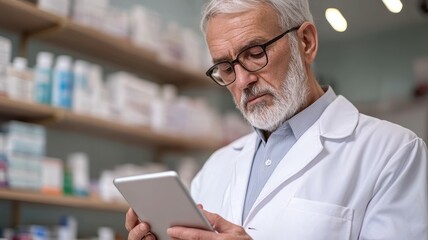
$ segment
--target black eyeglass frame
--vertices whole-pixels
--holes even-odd
[[[265,43],[264,44],[256,45],[251,46],[244,49],[238,54],[234,60],[230,61],[222,61],[215,64],[207,70],[205,74],[209,77],[220,86],[227,86],[233,83],[236,79],[236,73],[234,68],[235,64],[238,64],[243,67],[246,71],[251,72],[256,72],[262,69],[268,65],[269,61],[269,59],[266,52],[266,48],[280,39],[290,32],[298,30],[301,27],[299,26],[289,29]],[[239,57],[241,54],[254,47],[260,47],[263,51],[266,58],[266,64],[265,64],[256,70],[249,70],[239,61]],[[212,77],[212,74],[215,68],[219,65],[226,63],[227,63],[231,65],[234,73],[235,74],[235,78],[231,82],[223,84],[219,82]]]

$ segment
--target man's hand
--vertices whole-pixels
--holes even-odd
[[[126,218],[125,227],[128,232],[128,240],[156,240],[156,237],[150,231],[150,226],[148,223],[144,222],[140,222],[135,212],[130,208],[126,214]]]
[[[172,227],[167,230],[169,237],[174,240],[185,240],[189,239],[194,240],[214,240],[218,239],[227,240],[251,240],[251,238],[244,230],[241,226],[232,223],[227,221],[217,214],[211,213],[207,211],[203,210],[201,204],[199,206],[210,223],[217,232],[212,232],[198,229],[182,227]]]

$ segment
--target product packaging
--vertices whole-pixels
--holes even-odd
[[[63,164],[61,160],[60,159],[52,158],[44,158],[42,164],[42,182],[41,191],[44,193],[54,195],[61,195],[63,191]]]
[[[66,17],[69,15],[71,1],[69,0],[38,0],[38,6],[39,8],[44,10],[61,16]]]
[[[52,81],[52,67],[53,57],[52,53],[46,52],[39,52],[37,56],[37,61],[34,73],[34,78],[35,92],[34,94],[36,102],[49,105],[51,103]]]
[[[177,64],[179,65],[185,62],[184,57],[184,49],[182,45],[183,44],[182,33],[182,27],[175,22],[170,22],[167,24],[166,31],[163,33],[162,40],[163,45],[160,52],[160,59],[165,62],[172,64]]]
[[[133,43],[137,46],[157,52],[161,51],[162,43],[162,38],[161,34],[162,24],[161,16],[156,12],[144,7],[145,6],[137,5],[130,10],[130,38]]]
[[[113,229],[109,227],[99,227],[98,230],[98,239],[101,240],[114,240],[115,238],[115,234]]]
[[[53,75],[52,96],[52,105],[58,107],[67,109],[71,109],[72,105],[73,80],[71,68],[71,57],[63,55],[57,57],[54,69]]]
[[[194,70],[195,71],[200,71],[203,69],[202,48],[201,46],[203,41],[198,36],[192,29],[187,28],[183,28],[183,30],[181,34],[182,38],[183,57],[183,61],[180,62],[183,67]]]
[[[168,111],[170,106],[173,105],[177,98],[177,87],[170,84],[166,84],[162,86],[159,97],[154,99],[152,104],[152,108],[151,127],[156,131],[168,133],[168,124],[169,126],[168,117],[169,113]]]
[[[73,73],[74,80],[73,83],[73,99],[72,110],[75,112],[85,114],[89,114],[91,110],[91,99],[92,91],[91,86],[89,83],[89,74],[90,64],[84,61],[80,60],[76,60],[74,64]]]
[[[40,190],[42,181],[42,161],[44,157],[45,150],[46,136],[45,129],[38,125],[13,121],[12,121],[2,125],[2,131],[5,135],[5,152],[8,163],[7,170],[8,184],[10,188],[21,189],[29,189]]]
[[[93,0],[89,1],[85,0],[74,0],[72,8],[72,18],[75,22],[98,30],[103,29],[103,24],[107,18],[112,18],[108,14],[109,4],[109,0]]]
[[[90,113],[91,115],[107,119],[109,119],[110,115],[110,104],[107,91],[103,83],[102,70],[100,66],[95,64],[91,64],[89,71],[89,87],[91,91],[90,102],[89,107],[90,105]]]
[[[5,95],[7,94],[6,81],[7,73],[7,69],[10,63],[11,55],[11,51],[12,45],[10,40],[6,38],[0,36],[0,97],[1,95]]]
[[[77,219],[71,216],[62,216],[60,219],[60,224],[59,226],[57,235],[59,240],[75,240],[77,239],[78,225]]]
[[[27,68],[27,59],[20,57],[15,57],[12,66],[8,68],[7,79],[6,83],[8,96],[14,99],[23,101],[32,102],[33,100],[34,85],[33,80],[33,75],[31,70]]]
[[[67,161],[68,168],[71,172],[73,184],[73,195],[78,196],[88,196],[90,191],[89,170],[89,159],[86,153],[77,152],[69,155]]]
[[[119,111],[119,120],[126,124],[141,126],[149,126],[151,121],[151,105],[153,101],[159,95],[159,85],[153,82],[138,78],[135,76],[125,72],[120,72],[109,75],[107,82],[112,105]]]
[[[7,160],[5,152],[5,138],[3,134],[0,134],[0,188],[4,188],[7,187]]]

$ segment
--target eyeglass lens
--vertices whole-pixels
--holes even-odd
[[[265,50],[260,46],[254,46],[240,53],[237,57],[237,61],[245,69],[250,72],[254,72],[259,70],[267,65],[267,58]],[[211,75],[215,80],[221,84],[227,84],[235,80],[235,72],[234,68],[233,63],[228,62],[224,62],[218,64],[213,67]]]

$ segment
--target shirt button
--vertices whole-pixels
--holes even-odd
[[[265,165],[268,166],[270,166],[272,163],[273,162],[269,159],[265,161]]]

